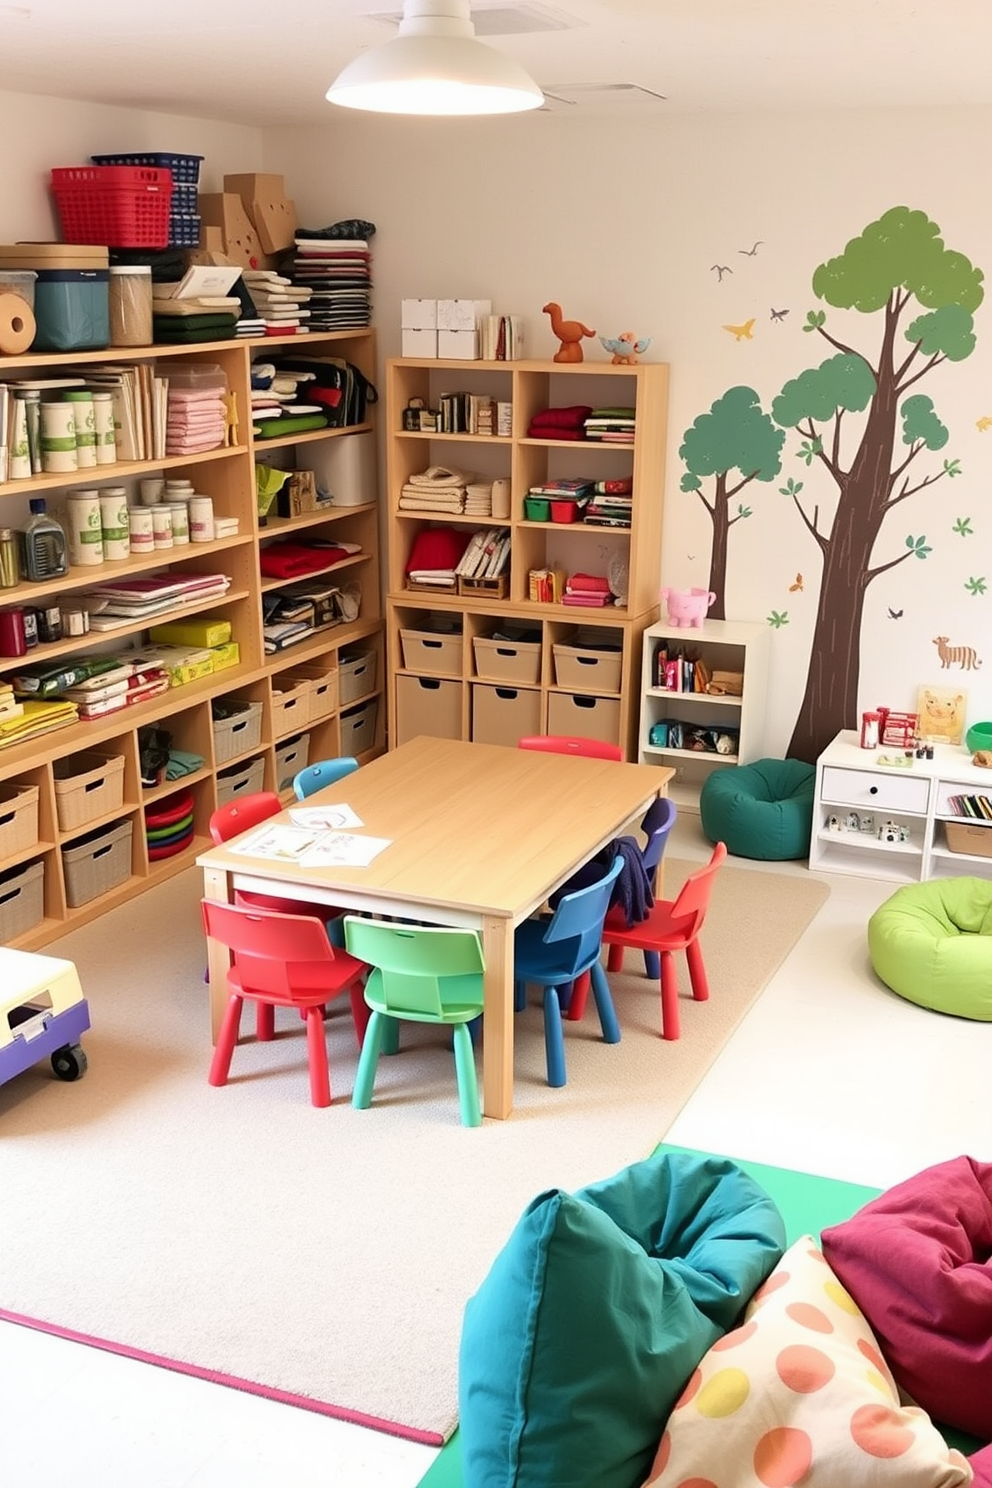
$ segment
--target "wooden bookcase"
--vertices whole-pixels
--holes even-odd
[[[524,733],[586,734],[619,743],[628,758],[635,758],[639,700],[641,636],[657,615],[669,368],[660,363],[627,367],[601,363],[558,364],[552,361],[476,362],[398,358],[386,363],[386,476],[388,524],[387,650],[390,676],[390,746],[420,733],[512,744]],[[505,583],[486,593],[423,592],[409,586],[405,570],[415,536],[425,527],[503,528],[510,533],[510,563]],[[634,479],[631,529],[527,519],[524,502],[530,487],[552,479],[624,477]],[[511,482],[510,515],[504,520],[400,509],[398,498],[409,476],[433,465],[448,465],[485,480],[504,478]],[[443,395],[466,391],[512,405],[510,433],[502,435],[424,432],[404,428],[404,413],[413,398],[435,409]],[[632,446],[529,437],[531,418],[542,409],[580,405],[635,407],[636,431]],[[612,559],[627,570],[627,603],[593,610],[530,600],[529,571],[546,566],[606,576]]]
[[[225,573],[233,580],[223,599],[162,614],[155,621],[211,615],[230,620],[240,651],[238,664],[97,720],[81,721],[0,750],[0,942],[33,950],[189,866],[209,842],[207,823],[218,802],[218,771],[234,772],[234,791],[267,788],[293,799],[287,785],[298,765],[344,752],[370,758],[385,748],[385,689],[377,501],[358,506],[330,506],[293,518],[271,517],[260,526],[256,498],[255,460],[289,470],[302,463],[303,446],[369,431],[372,422],[253,443],[250,409],[250,370],[253,359],[278,360],[280,356],[341,357],[375,380],[375,339],[371,328],[312,335],[298,341],[274,338],[0,358],[0,379],[17,380],[102,364],[154,361],[166,376],[170,365],[219,363],[235,398],[240,421],[235,445],[197,455],[109,465],[65,475],[44,475],[0,484],[0,525],[22,526],[31,495],[47,495],[53,510],[63,490],[120,484],[132,488],[139,477],[162,473],[191,479],[197,490],[212,497],[215,516],[239,518],[238,535],[88,567],[73,567],[60,579],[0,590],[0,607],[32,607],[77,597],[96,583],[164,571]],[[259,546],[292,535],[358,543],[362,552],[314,577],[359,583],[362,601],[355,621],[326,627],[277,654],[264,653],[262,594],[294,581],[261,576]],[[122,880],[75,906],[78,890],[71,867],[93,835],[124,823],[131,827]],[[13,677],[21,667],[93,651],[116,651],[145,644],[149,620],[124,627],[36,646],[24,658],[0,658],[0,678]],[[138,730],[156,723],[169,730],[175,748],[204,758],[201,769],[151,788],[141,787]],[[159,858],[149,850],[144,812],[192,791],[195,828],[191,842],[174,856]],[[97,787],[96,815],[67,810],[65,777],[90,753],[112,760],[115,790],[104,802]],[[221,701],[256,704],[243,738],[221,744],[211,705]]]

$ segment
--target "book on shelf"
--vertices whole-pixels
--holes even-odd
[[[545,568],[530,570],[528,578],[528,597],[532,602],[552,604],[562,602],[567,575],[561,568]]]
[[[523,357],[524,339],[524,322],[522,317],[510,315],[490,315],[482,318],[479,328],[480,356],[482,360],[515,360]]]

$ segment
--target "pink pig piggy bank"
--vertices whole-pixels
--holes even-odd
[[[715,602],[716,596],[714,592],[698,588],[676,589],[666,587],[660,590],[660,597],[667,604],[669,624],[684,628],[701,626],[711,605]]]

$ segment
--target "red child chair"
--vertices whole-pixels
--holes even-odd
[[[347,952],[332,947],[320,922],[308,916],[289,915],[205,899],[201,901],[205,934],[229,947],[233,960],[227,977],[230,993],[209,1072],[209,1084],[220,1087],[226,1084],[239,1031],[243,1001],[255,1001],[257,1014],[256,1035],[260,1042],[273,1039],[275,1007],[298,1008],[306,1020],[311,1103],[322,1108],[332,1103],[324,1025],[324,1004],[346,989],[350,991],[351,1011],[360,1048],[370,1015],[362,993],[368,966]]]
[[[537,735],[520,737],[517,747],[528,750],[574,755],[589,758],[598,758],[619,762],[623,760],[623,753],[617,745],[600,740],[576,736]]]

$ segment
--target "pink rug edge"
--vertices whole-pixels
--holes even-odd
[[[319,1414],[416,1443],[437,1448],[444,1446],[445,1438],[437,1432],[423,1430],[272,1387],[233,1375],[173,1359],[49,1322],[0,1308],[0,1321],[28,1328],[154,1366]]]

